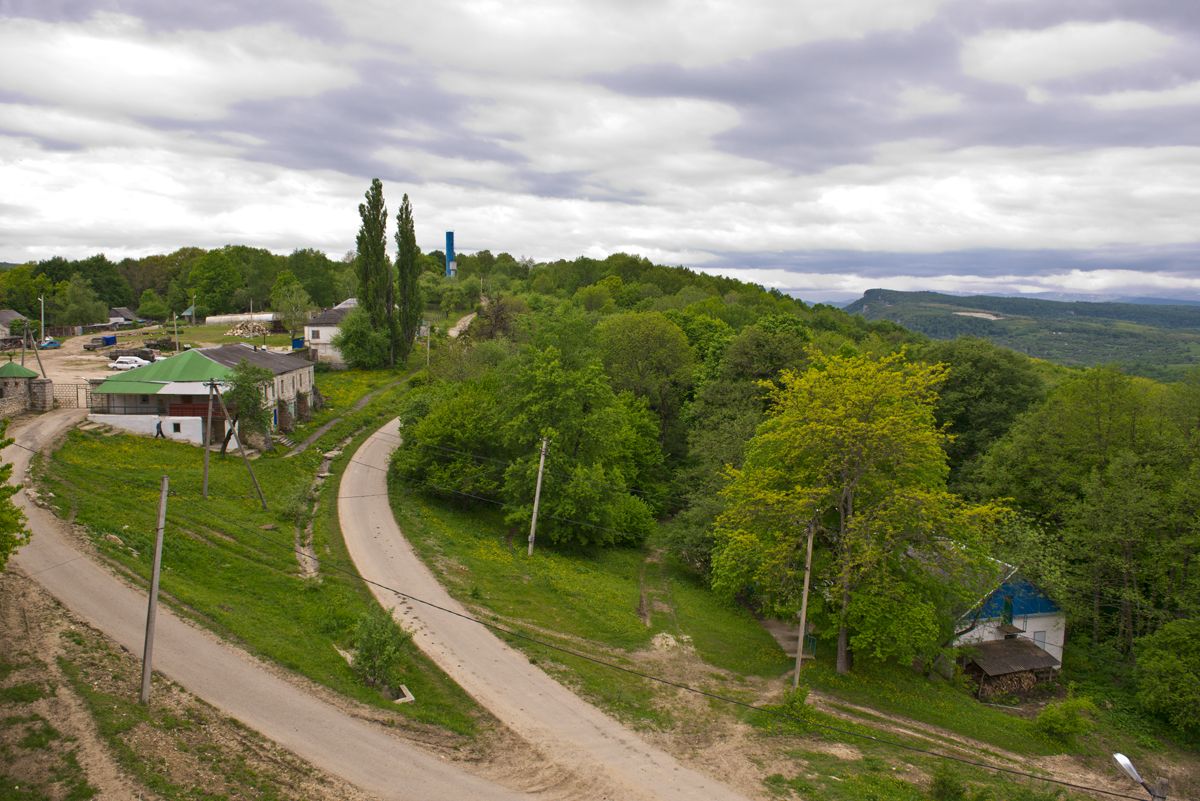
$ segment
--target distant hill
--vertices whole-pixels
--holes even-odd
[[[907,292],[873,289],[844,309],[872,320],[886,319],[939,340],[963,335],[978,336],[1032,356],[1076,367],[1115,363],[1131,373],[1167,380],[1179,379],[1188,369],[1200,364],[1200,306],[1141,303],[1056,301],[1017,297],[977,296],[955,296],[932,292]]]

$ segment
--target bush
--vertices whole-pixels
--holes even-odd
[[[1065,700],[1049,703],[1035,719],[1035,728],[1046,738],[1064,745],[1070,745],[1076,737],[1086,734],[1094,728],[1094,722],[1091,716],[1098,712],[1095,705],[1089,698],[1068,696]]]
[[[356,627],[355,642],[355,654],[352,667],[355,674],[369,686],[391,689],[400,683],[397,668],[401,656],[411,637],[398,626],[389,611],[376,607],[360,617]]]
[[[963,780],[956,770],[942,762],[934,767],[930,789],[930,798],[934,801],[967,801],[967,788]]]
[[[1165,719],[1184,732],[1200,733],[1200,620],[1190,619],[1173,621],[1162,626],[1158,631],[1138,641],[1136,675],[1138,703],[1146,710]]]

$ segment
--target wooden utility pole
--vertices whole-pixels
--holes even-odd
[[[164,475],[161,481],[161,486],[151,584],[147,612],[142,671],[142,680],[140,696],[140,704],[148,705],[150,696],[151,684],[153,643],[154,637],[157,601],[160,579],[161,561],[168,490],[168,477]]]
[[[31,343],[31,349],[34,354],[43,378],[47,378],[43,363],[41,362],[39,349],[36,345]],[[32,340],[31,334],[27,330],[26,334]]]
[[[798,687],[807,627],[807,609],[811,575],[813,546],[816,522],[811,520],[808,526],[804,580],[803,585],[801,610],[799,616],[799,628],[797,638],[797,645],[796,664],[793,681],[793,688]]]
[[[238,448],[252,481],[261,503],[263,510],[267,510],[267,504],[259,483],[258,483],[240,437],[240,433],[238,433]],[[219,390],[216,390],[216,396],[228,425],[231,419],[227,407]]]
[[[204,454],[202,496],[206,499],[208,498],[208,487],[209,471],[210,449],[212,440],[211,433],[211,426],[213,406],[213,393],[215,389],[215,380],[210,379],[207,405],[206,422],[204,432]]]
[[[543,437],[541,446],[538,473],[536,482],[535,495],[531,521],[531,526],[528,541],[528,555],[532,556],[534,549],[537,522],[545,459],[548,445],[548,439]]]

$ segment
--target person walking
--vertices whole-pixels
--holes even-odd
[[[163,429],[163,421],[161,415],[156,423],[156,431],[155,438],[166,438]]]

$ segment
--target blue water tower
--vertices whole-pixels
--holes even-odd
[[[446,250],[445,254],[446,262],[445,273],[446,277],[456,277],[457,270],[457,266],[454,249],[454,231],[446,231]]]

